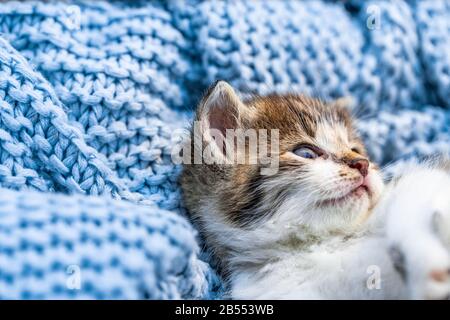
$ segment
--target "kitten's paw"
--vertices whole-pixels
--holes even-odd
[[[428,227],[425,225],[422,233],[417,234],[416,244],[406,250],[409,256],[404,259],[407,264],[405,278],[412,299],[430,299],[447,300],[450,296],[450,230],[450,202],[447,209],[447,204],[441,205],[439,209],[434,209],[429,222]]]
[[[389,216],[387,223],[387,233],[390,243],[390,253],[394,266],[402,277],[411,298],[416,299],[449,299],[450,291],[450,178],[447,173],[432,171],[411,174],[401,180],[394,190],[394,195],[388,205]]]
[[[419,248],[412,249],[404,246],[406,244],[393,245],[390,249],[390,255],[397,271],[398,271],[406,285],[411,299],[449,299],[450,293],[450,255],[446,247],[444,247],[437,237],[434,238],[422,239],[424,245]]]
[[[424,258],[428,261],[422,261],[422,266],[413,270],[409,273],[408,286],[410,288],[411,298],[416,299],[439,300],[448,300],[450,296],[450,256],[445,248],[433,248]],[[411,266],[412,269],[415,266]]]
[[[432,253],[434,256],[429,262],[425,262],[429,267],[427,271],[424,289],[421,295],[426,299],[450,299],[450,219],[450,204],[449,203],[441,205],[443,211],[437,210],[433,213],[431,224],[433,232],[436,236],[437,240],[434,248],[430,250],[429,257]]]
[[[443,207],[443,210],[436,210],[433,214],[432,221],[432,225],[433,229],[439,238],[446,247],[450,249],[450,199],[447,203],[447,209],[445,203],[441,204],[440,207]]]

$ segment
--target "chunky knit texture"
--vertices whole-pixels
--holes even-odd
[[[196,244],[193,229],[185,219],[174,213],[156,208],[134,205],[127,202],[95,197],[51,195],[45,196],[36,192],[17,192],[9,190],[2,190],[0,197],[0,297],[10,299],[85,298],[107,299],[122,298],[141,299],[145,298],[158,299],[172,299],[209,297],[209,281],[208,266],[197,259]]]
[[[195,231],[184,216],[177,179],[180,168],[172,164],[170,154],[175,141],[172,136],[175,129],[185,127],[200,95],[215,79],[227,80],[244,94],[295,91],[331,99],[346,96],[354,97],[355,112],[360,118],[358,125],[374,160],[382,164],[439,153],[450,154],[450,1],[347,1],[253,1],[217,2],[191,0],[162,2],[136,1],[132,2],[72,1],[61,3],[9,2],[0,6],[0,186],[4,188],[0,194],[0,298],[220,298],[221,286],[213,270],[200,257]],[[67,284],[79,270],[81,279],[80,288],[72,288]]]

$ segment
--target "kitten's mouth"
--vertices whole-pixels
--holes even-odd
[[[327,199],[319,202],[318,206],[328,206],[333,205],[333,206],[342,204],[346,202],[351,199],[359,198],[366,194],[370,195],[370,191],[368,187],[364,184],[362,184],[357,187],[342,197]]]

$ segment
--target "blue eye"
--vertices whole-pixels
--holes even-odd
[[[310,159],[314,159],[318,157],[320,155],[315,151],[313,150],[309,147],[303,146],[293,150],[293,153],[300,157]]]

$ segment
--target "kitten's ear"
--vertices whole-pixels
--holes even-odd
[[[226,81],[218,81],[211,86],[203,99],[197,116],[197,120],[206,122],[209,128],[218,130],[225,135],[227,129],[235,129],[240,127],[242,123],[249,115],[248,107],[244,104],[231,86]]]
[[[251,115],[250,109],[245,105],[231,86],[226,81],[218,81],[208,89],[208,91],[200,104],[197,114],[196,120],[200,127],[200,131],[204,140],[208,142],[214,140],[218,149],[214,150],[217,153],[222,153],[223,157],[225,150],[225,138],[227,129],[237,129],[242,127],[242,124],[250,119]]]
[[[331,102],[331,105],[335,107],[346,109],[349,111],[351,111],[354,109],[356,102],[354,98],[350,96],[346,96],[337,99]]]

